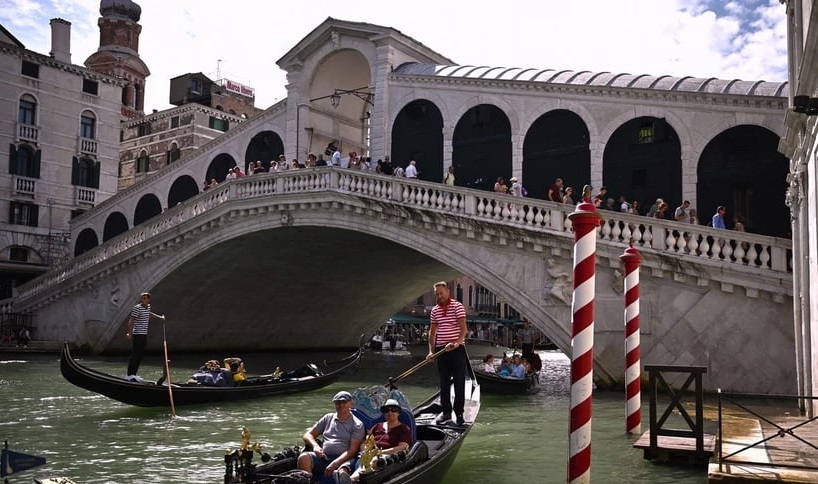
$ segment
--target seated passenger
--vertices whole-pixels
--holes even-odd
[[[380,409],[386,421],[376,423],[370,430],[376,448],[380,449],[380,455],[390,455],[409,449],[411,441],[411,429],[399,420],[402,410],[398,401],[394,399],[388,399]],[[343,484],[359,481],[361,472],[366,472],[365,467],[367,463],[359,461],[356,470],[349,476],[349,467],[341,467],[334,475],[337,482]],[[375,470],[379,468],[378,457],[374,455],[370,460],[368,468]],[[361,445],[361,451],[365,451],[366,443]]]
[[[332,413],[327,413],[312,426],[303,436],[304,443],[312,447],[312,451],[303,452],[299,455],[297,463],[298,468],[312,474],[314,479],[322,483],[332,483],[336,472],[343,467],[348,470],[342,474],[349,478],[348,469],[357,467],[357,452],[364,440],[365,430],[362,422],[352,414],[352,395],[346,391],[337,392],[332,400],[335,405],[336,411]],[[321,435],[323,442],[323,448],[316,440]]]
[[[511,361],[509,357],[504,355],[500,366],[497,372],[500,376],[507,377],[511,375]]]
[[[224,359],[224,369],[229,371],[233,386],[234,385],[238,385],[246,380],[246,370],[242,359],[237,357],[229,357]]]
[[[494,365],[494,358],[492,354],[487,354],[484,359],[482,369],[487,373],[497,373]]]
[[[524,379],[526,375],[526,368],[524,363],[519,355],[514,355],[512,360],[511,371],[510,377],[517,379]]]

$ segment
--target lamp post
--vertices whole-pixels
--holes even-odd
[[[332,94],[309,99],[310,103],[328,98],[333,108],[337,109],[340,106],[342,95],[352,95],[362,100],[371,106],[374,106],[374,93],[369,86],[355,89],[341,89],[335,88]],[[296,112],[296,156],[300,156],[300,111],[302,105],[298,104]]]

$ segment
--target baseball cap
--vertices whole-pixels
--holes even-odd
[[[347,402],[352,400],[352,395],[347,391],[338,391],[332,399],[333,402]]]

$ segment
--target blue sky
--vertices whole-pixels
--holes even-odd
[[[168,108],[169,78],[188,72],[203,72],[215,78],[218,58],[222,75],[256,88],[256,106],[266,107],[285,96],[286,76],[274,62],[328,16],[394,27],[460,64],[620,72],[752,80],[782,81],[787,79],[785,7],[777,0],[517,0],[512,2],[416,0],[402,3],[378,0],[311,0],[291,9],[289,3],[267,0],[245,0],[230,2],[211,0],[135,0],[142,8],[140,54],[153,73],[147,83],[146,110]],[[72,61],[80,65],[98,46],[99,0],[0,0],[0,22],[31,50],[47,54],[50,50],[49,18],[59,17],[72,22]]]

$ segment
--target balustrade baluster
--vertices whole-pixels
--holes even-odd
[[[676,242],[677,253],[683,253],[685,248],[687,247],[686,237],[687,238],[689,238],[689,234],[684,232],[680,232]]]
[[[730,241],[725,239],[721,239],[722,243],[721,252],[723,257],[725,261],[732,261],[733,250],[731,246]]]
[[[613,226],[611,232],[612,240],[617,241],[621,241],[620,237],[622,233],[622,231],[620,227],[621,222],[615,219],[611,221]]]
[[[676,250],[676,238],[673,234],[673,230],[667,230],[667,235],[665,239],[665,246],[667,250],[674,251]]]
[[[761,251],[758,253],[756,258],[762,267],[766,269],[771,268],[769,264],[771,260],[770,250],[770,246],[761,246]],[[752,250],[757,252],[754,246]]]
[[[698,239],[699,235],[694,233],[688,233],[687,248],[688,252],[692,255],[698,255],[697,248],[698,250]]]
[[[610,221],[604,221],[597,229],[598,234],[604,239],[610,240],[611,236],[611,230]]]
[[[484,215],[485,206],[483,197],[476,197],[477,198],[476,215],[479,217]]]
[[[733,253],[735,258],[735,263],[744,265],[746,260],[745,257],[745,251],[740,241],[735,241],[736,246]]]

